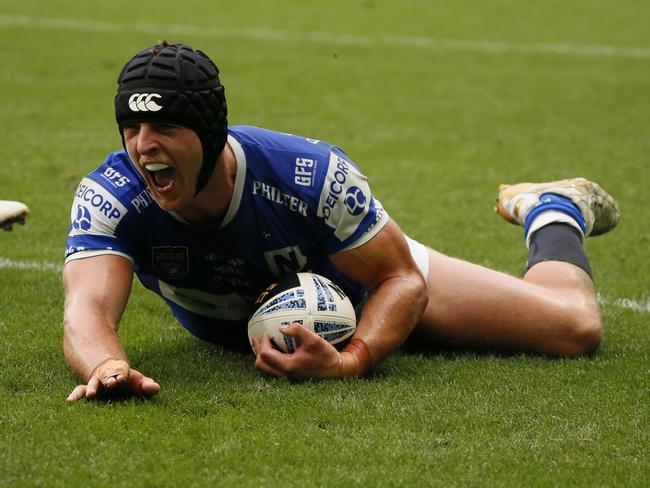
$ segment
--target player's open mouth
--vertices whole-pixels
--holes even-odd
[[[144,165],[145,169],[147,170],[151,179],[158,190],[162,190],[169,189],[174,180],[175,174],[174,168],[168,165],[161,163],[149,163]]]

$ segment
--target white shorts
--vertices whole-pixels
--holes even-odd
[[[428,278],[429,268],[429,253],[426,247],[422,244],[416,241],[405,235],[406,240],[409,246],[410,251],[413,258],[416,264],[420,270],[425,280]]]
[[[426,283],[429,271],[429,254],[426,246],[404,235],[408,244],[412,257],[423,276]],[[364,306],[367,300],[367,295],[355,306],[357,317],[360,317]]]

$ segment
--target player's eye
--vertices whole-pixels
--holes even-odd
[[[131,122],[133,123],[128,123],[123,126],[123,134],[126,139],[130,138],[138,132],[140,124],[135,122]]]

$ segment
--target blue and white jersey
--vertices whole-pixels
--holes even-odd
[[[236,156],[237,168],[233,198],[221,224],[206,227],[191,225],[178,216],[162,210],[151,197],[144,181],[123,150],[112,153],[101,166],[83,178],[77,189],[71,212],[71,223],[66,247],[66,261],[102,254],[116,254],[131,259],[141,283],[164,299],[180,322],[195,335],[210,341],[219,328],[239,327],[251,314],[255,298],[268,284],[289,273],[308,270],[326,276],[341,286],[356,304],[367,292],[362,286],[341,274],[328,259],[329,254],[359,246],[371,239],[389,220],[378,199],[373,197],[366,178],[341,149],[325,142],[248,126],[230,127],[228,142]]]

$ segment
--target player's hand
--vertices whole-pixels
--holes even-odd
[[[75,387],[66,400],[69,404],[84,398],[90,399],[99,398],[107,398],[119,396],[149,396],[157,394],[160,390],[160,385],[151,378],[145,376],[136,370],[130,368],[126,360],[108,359],[95,368],[87,384]]]
[[[267,334],[253,339],[254,348],[257,353],[257,358],[255,362],[255,367],[264,372],[279,377],[289,377],[302,379],[311,378],[327,378],[339,376],[340,354],[330,343],[298,323],[295,322],[281,329],[283,334],[299,339],[300,343],[293,354],[284,353],[274,348]]]

